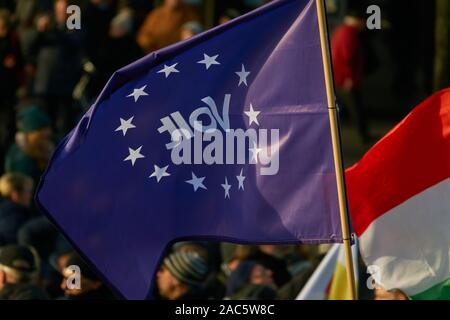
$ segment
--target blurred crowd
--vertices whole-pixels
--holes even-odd
[[[94,101],[114,71],[158,49],[196,35],[205,29],[205,18],[195,1],[165,0],[155,7],[153,1],[137,0],[90,0],[80,1],[58,0],[0,0],[0,243],[0,299],[113,299],[114,295],[39,210],[33,200],[33,195],[57,143],[73,128],[79,118]],[[270,245],[250,246],[198,241],[177,243],[167,253],[156,276],[151,296],[162,299],[294,299],[306,282],[325,252],[320,246],[276,246]],[[357,105],[362,71],[362,61],[347,67],[348,60],[359,59],[361,54],[357,35],[361,28],[358,14],[352,14],[339,32],[338,44],[332,54],[339,65],[338,89],[346,99]],[[267,1],[223,1],[215,18],[215,25],[225,23]],[[67,29],[67,6],[77,4],[81,9],[81,29]],[[68,285],[74,265],[81,269],[80,289]],[[368,138],[367,128],[361,108],[356,107],[362,137]],[[353,50],[347,51],[345,43],[351,43]]]

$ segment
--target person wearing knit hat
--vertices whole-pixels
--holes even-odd
[[[18,131],[16,135],[16,142],[10,148],[7,153],[5,160],[5,172],[18,172],[31,177],[36,185],[39,181],[41,175],[45,169],[49,159],[54,149],[54,144],[52,140],[52,133],[50,117],[42,110],[38,107],[34,106],[29,106],[19,112],[16,119]]]
[[[191,252],[175,252],[165,258],[156,278],[159,294],[161,298],[169,300],[200,299],[205,299],[206,297],[202,285],[208,274],[208,267],[203,258],[201,258],[198,254]]]
[[[45,128],[51,127],[51,120],[48,114],[36,106],[29,106],[20,111],[16,116],[17,120],[17,124],[18,130],[22,132],[27,133]]]

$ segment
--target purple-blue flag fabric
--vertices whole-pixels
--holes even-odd
[[[244,243],[329,243],[342,241],[327,103],[315,0],[274,1],[259,9],[191,39],[153,53],[118,71],[114,74],[95,103],[58,147],[42,180],[37,195],[39,205],[116,292],[127,299],[142,299],[147,297],[165,249],[173,240],[206,239]]]

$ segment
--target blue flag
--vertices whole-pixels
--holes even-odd
[[[247,243],[326,243],[342,241],[337,192],[316,6],[314,0],[277,1],[198,36],[151,54],[115,73],[95,103],[57,149],[39,187],[37,200],[52,220],[119,294],[128,299],[142,299],[147,296],[165,248],[175,240],[206,239]]]

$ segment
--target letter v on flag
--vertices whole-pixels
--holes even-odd
[[[284,0],[271,3],[257,10],[191,39],[153,53],[116,72],[105,87],[95,104],[87,111],[76,127],[59,145],[39,186],[37,201],[51,219],[120,296],[130,299],[145,299],[151,291],[152,282],[166,247],[177,240],[207,239],[245,243],[325,243],[342,242],[337,191],[316,5],[314,0]]]

